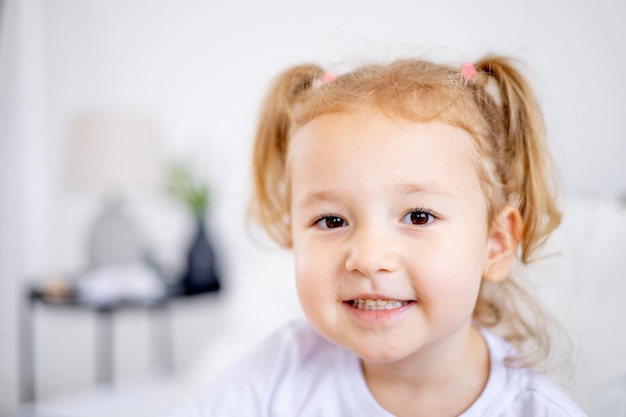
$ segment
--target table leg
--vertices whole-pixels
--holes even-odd
[[[171,325],[171,312],[167,303],[160,304],[152,308],[152,322],[153,343],[156,355],[156,359],[164,373],[172,373],[174,369],[172,328]]]
[[[96,336],[97,366],[97,382],[106,385],[112,385],[114,377],[114,358],[113,311],[108,308],[102,308],[97,310],[96,314],[97,322]]]
[[[34,302],[29,291],[26,296],[20,299],[19,314],[19,332],[19,346],[18,353],[19,357],[20,389],[20,401],[30,403],[36,400],[35,350],[34,349],[35,343],[34,322],[33,317],[34,311]]]

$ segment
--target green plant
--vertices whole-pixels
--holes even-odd
[[[186,164],[179,162],[174,162],[169,165],[166,170],[167,184],[168,191],[186,205],[189,210],[196,216],[201,216],[205,214],[210,203],[210,194],[208,184],[204,181],[198,178]]]

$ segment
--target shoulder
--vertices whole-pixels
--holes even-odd
[[[245,356],[238,365],[233,368],[235,372],[243,370],[248,375],[253,370],[266,376],[275,373],[281,375],[289,369],[299,369],[307,364],[314,358],[317,363],[324,358],[332,358],[341,353],[341,349],[325,339],[305,320],[297,320],[284,325]]]
[[[244,356],[222,375],[217,378],[215,382],[209,389],[215,390],[217,385],[222,391],[228,384],[235,385],[237,389],[246,388],[265,397],[269,395],[266,391],[273,389],[284,380],[287,375],[303,372],[312,357],[317,362],[317,357],[332,356],[335,352],[332,345],[324,339],[305,321],[295,321],[284,325]]]
[[[348,352],[324,339],[306,321],[297,321],[284,326],[251,351],[224,373],[216,378],[214,382],[204,390],[200,398],[187,406],[187,412],[179,416],[192,417],[204,417],[217,415],[258,416],[286,416],[315,400],[316,396],[326,396],[332,389],[334,382],[352,372],[352,368],[358,369],[358,360],[350,358]]]
[[[508,365],[505,361],[506,357],[515,353],[514,349],[507,343],[497,336],[483,329],[481,331],[489,349],[491,365],[489,380],[481,396],[464,416],[470,417],[475,415],[501,417],[526,416],[582,417],[587,415],[566,394],[545,376],[534,368],[516,367]]]

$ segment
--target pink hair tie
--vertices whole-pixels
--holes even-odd
[[[322,84],[325,84],[334,81],[337,77],[337,75],[333,73],[327,72],[326,72],[322,75],[321,80]]]
[[[473,80],[477,73],[477,71],[474,65],[470,63],[466,63],[462,65],[461,71],[462,75],[466,80],[471,81]]]

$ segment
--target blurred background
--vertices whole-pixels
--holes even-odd
[[[462,63],[492,52],[518,57],[542,104],[551,146],[565,192],[615,199],[626,194],[626,129],[623,100],[626,96],[624,3],[616,0],[582,1],[418,1],[320,0],[313,2],[284,1],[132,0],[2,0],[0,30],[0,416],[13,414],[24,399],[24,372],[35,367],[35,381],[29,381],[41,403],[92,391],[100,369],[97,306],[121,299],[136,307],[114,312],[112,372],[116,385],[150,376],[160,366],[154,343],[167,344],[170,356],[166,367],[177,375],[201,372],[204,359],[216,358],[224,333],[247,321],[246,331],[260,338],[280,321],[299,315],[291,278],[291,257],[248,229],[244,215],[249,186],[249,156],[259,105],[273,77],[286,66],[313,61],[339,73],[354,64],[411,55]],[[186,298],[178,285],[188,272],[191,253],[202,226],[213,254],[220,291]],[[25,322],[21,314],[34,282],[49,295],[63,297],[89,279],[78,301],[91,307],[36,305],[30,322],[35,339],[30,354],[23,344]],[[166,308],[167,342],[154,342],[154,309],[147,307],[152,301],[176,295]],[[200,289],[214,290],[214,276]],[[105,267],[124,264],[122,271]]]

